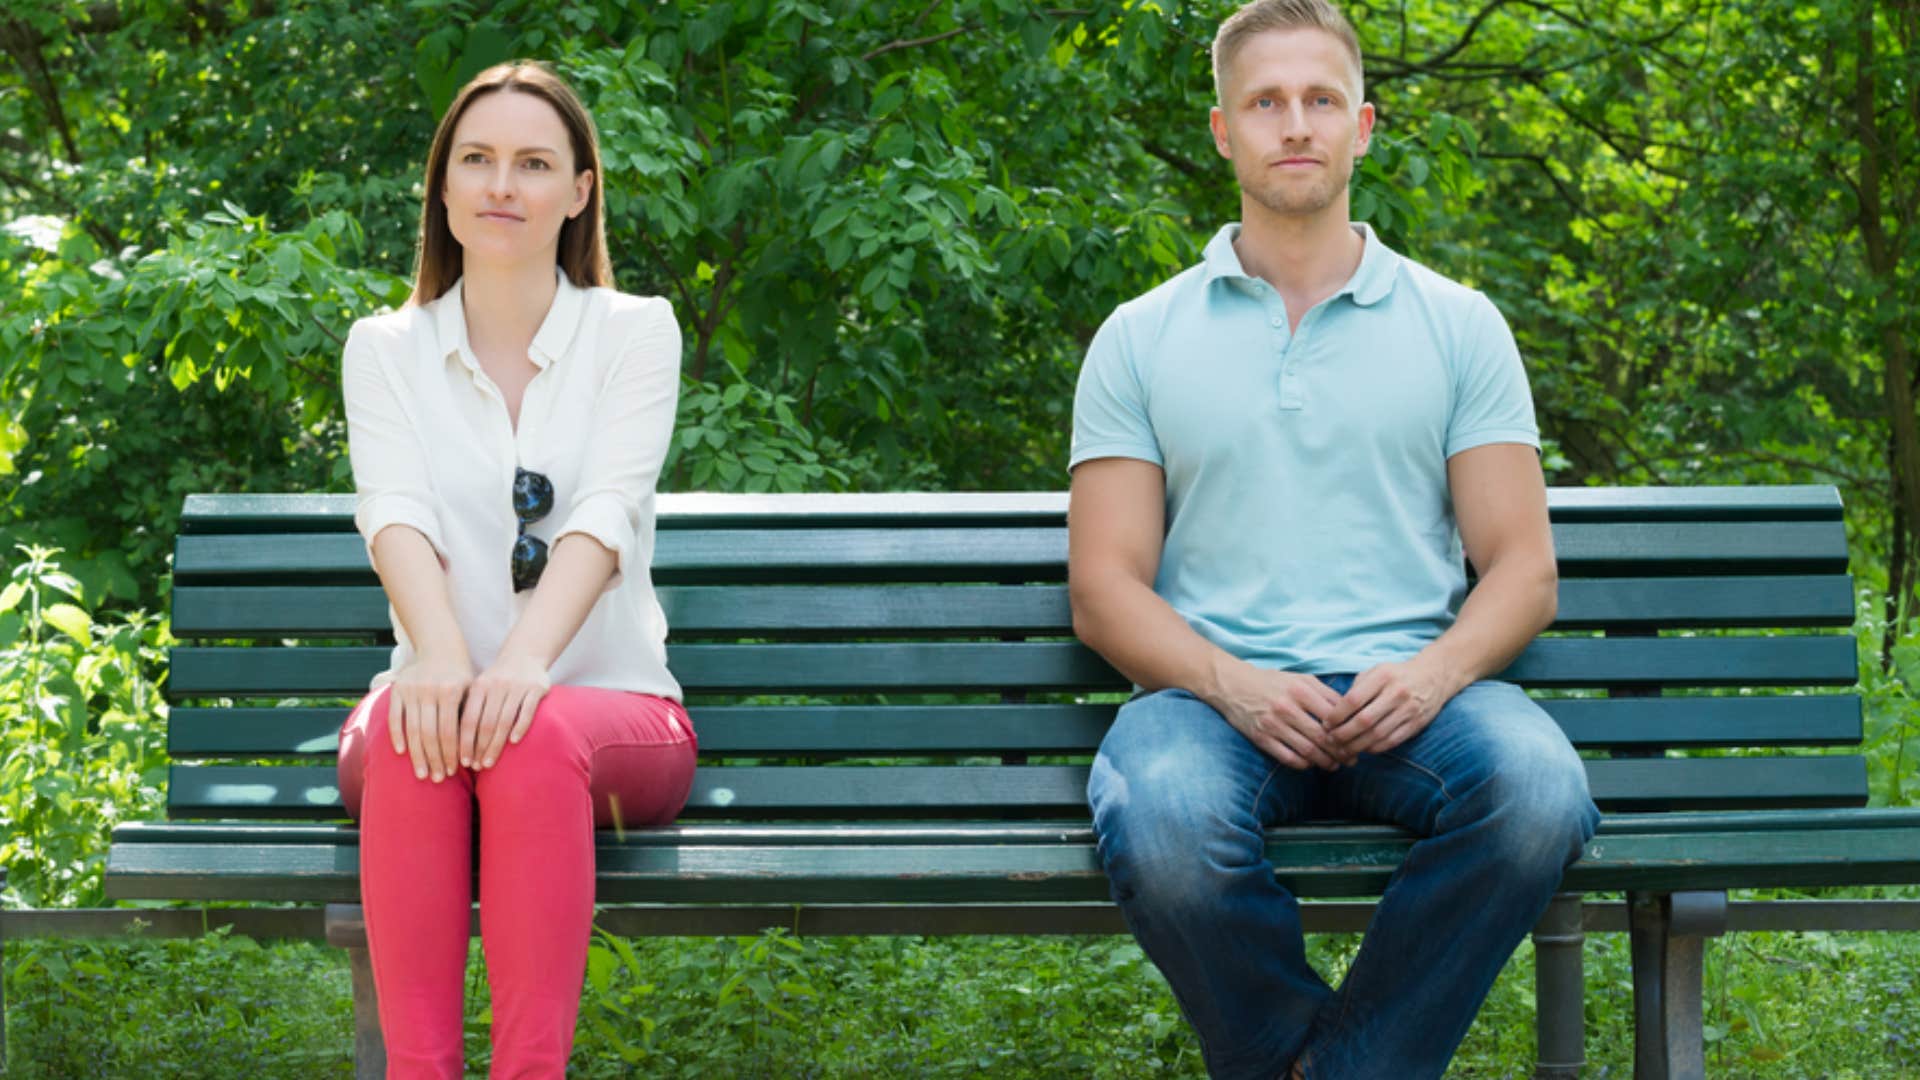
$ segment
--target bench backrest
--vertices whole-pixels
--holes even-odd
[[[722,819],[1083,817],[1086,765],[1128,684],[1072,636],[1065,586],[1065,495],[661,496],[654,577],[671,625],[669,665],[686,688],[703,758],[686,816]],[[1866,764],[1859,754],[1803,752],[1861,741],[1858,695],[1814,690],[1855,684],[1854,602],[1839,497],[1830,486],[1666,489],[1553,489],[1550,502],[1562,580],[1558,622],[1504,673],[1532,691],[1590,759],[1591,785],[1603,809],[1641,811],[1862,805],[1866,798]],[[175,551],[172,674],[170,817],[340,819],[332,764],[338,726],[373,674],[385,668],[392,640],[386,602],[351,523],[351,496],[190,496]]]

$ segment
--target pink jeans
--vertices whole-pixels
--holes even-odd
[[[371,692],[352,712],[341,730],[339,784],[346,809],[360,823],[361,888],[390,1079],[462,1077],[463,989],[472,898],[475,816],[477,807],[481,933],[492,994],[492,1078],[562,1078],[572,1043],[594,908],[594,827],[659,825],[674,820],[690,792],[697,748],[691,724],[681,703],[647,694],[557,685],[541,700],[524,740],[508,746],[489,770],[457,769],[440,783],[416,778],[408,755],[394,753],[388,729],[388,687]]]

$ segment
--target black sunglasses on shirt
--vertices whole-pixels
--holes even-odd
[[[518,535],[512,550],[510,565],[513,588],[516,593],[536,586],[548,562],[549,549],[545,540],[525,533],[528,526],[544,518],[553,510],[555,489],[549,479],[540,473],[517,467],[512,489],[512,505],[518,524]]]

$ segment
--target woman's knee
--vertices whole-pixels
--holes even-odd
[[[480,772],[482,786],[490,790],[482,797],[497,798],[527,791],[535,794],[557,781],[572,779],[584,786],[587,776],[585,752],[569,724],[566,696],[549,692],[539,703],[527,728],[518,742],[508,742],[493,764]]]

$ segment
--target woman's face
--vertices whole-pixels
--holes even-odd
[[[470,271],[476,261],[507,265],[533,260],[555,263],[561,226],[586,208],[594,179],[591,171],[576,172],[569,137],[563,120],[552,106],[535,94],[507,90],[489,93],[472,101],[457,121],[442,195],[451,232],[462,246],[464,266]]]

